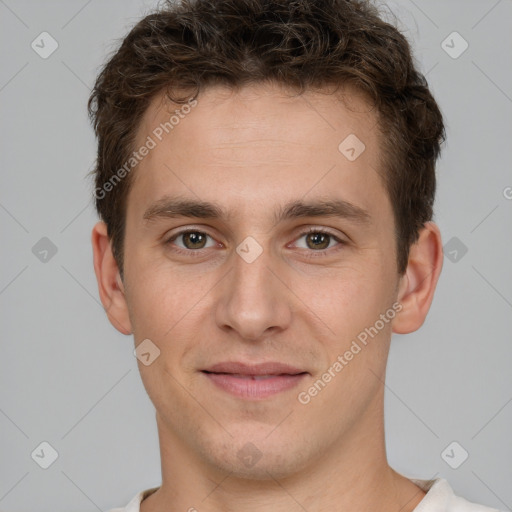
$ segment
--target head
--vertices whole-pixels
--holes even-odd
[[[213,466],[263,478],[270,468],[280,476],[307,465],[337,443],[368,430],[382,404],[382,381],[392,332],[406,333],[421,327],[429,308],[442,264],[440,234],[432,219],[435,190],[435,165],[444,136],[443,119],[423,77],[415,68],[408,43],[396,28],[380,19],[376,9],[364,1],[202,0],[170,4],[137,23],[99,74],[88,105],[99,142],[95,172],[95,203],[102,222],[92,232],[100,297],[113,324],[123,333],[134,333],[136,346],[148,338],[160,354],[150,365],[139,364],[143,381],[156,408],[160,434],[176,440],[191,453]],[[275,361],[291,365],[302,372],[298,385],[270,397],[247,400],[222,390],[207,371],[222,362],[267,363]],[[254,444],[261,456],[259,464],[247,465],[242,454]],[[208,395],[215,401],[215,412],[208,410]],[[294,413],[280,425],[287,410]]]

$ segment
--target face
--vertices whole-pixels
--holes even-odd
[[[219,87],[204,91],[193,108],[183,110],[168,134],[160,128],[179,107],[156,98],[144,115],[137,137],[141,146],[151,137],[156,144],[137,166],[128,199],[125,245],[124,294],[136,346],[146,339],[161,352],[149,366],[138,362],[143,383],[156,409],[161,443],[177,447],[210,467],[253,478],[284,477],[326,457],[357,432],[367,432],[381,401],[382,383],[394,317],[398,283],[393,213],[382,180],[377,120],[362,98],[347,90],[345,104],[333,96],[311,92],[294,97],[273,85],[256,85],[235,92]]]

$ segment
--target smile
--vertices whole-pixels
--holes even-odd
[[[296,387],[303,378],[310,373],[292,366],[276,362],[271,362],[256,364],[248,364],[237,362],[226,362],[215,364],[202,372],[215,387],[236,397],[245,399],[260,400],[286,391]]]
[[[295,374],[263,375],[256,375],[203,372],[212,384],[224,391],[240,398],[257,400],[266,398],[294,388],[307,374],[306,372]]]

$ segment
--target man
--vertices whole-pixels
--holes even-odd
[[[386,459],[383,406],[386,362],[392,333],[410,333],[420,328],[430,308],[443,260],[440,230],[431,220],[435,189],[435,164],[445,135],[442,116],[422,76],[415,70],[407,41],[395,28],[381,20],[373,7],[360,1],[198,0],[168,6],[138,22],[100,74],[88,104],[98,139],[95,198],[101,220],[93,229],[94,264],[102,303],[112,324],[123,334],[133,334],[142,381],[155,407],[161,453],[162,485],[136,494],[125,512],[344,510],[396,512],[491,511],[455,496],[446,480],[411,480],[391,469]]]

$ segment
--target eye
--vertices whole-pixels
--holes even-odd
[[[348,243],[328,231],[317,228],[310,228],[305,232],[301,233],[294,243],[294,247],[306,250],[307,257],[324,256],[331,254],[333,247],[341,246],[340,248]],[[197,255],[201,254],[200,250],[218,246],[218,243],[209,235],[202,231],[189,228],[174,234],[165,241],[165,245],[169,245],[174,252],[184,254],[193,255]]]
[[[175,242],[175,245],[179,248],[185,250],[195,250],[202,249],[210,247],[215,246],[215,242],[210,235],[200,231],[194,230],[186,230],[175,234],[169,239],[166,242],[166,244],[171,244],[171,242]],[[207,245],[207,240],[208,238],[212,239],[210,245]],[[177,243],[179,241],[183,244]]]
[[[312,228],[301,234],[297,240],[305,239],[302,243],[296,241],[296,247],[303,249],[309,249],[315,252],[323,253],[334,246],[346,244],[345,242],[333,234],[329,232],[316,228]]]

